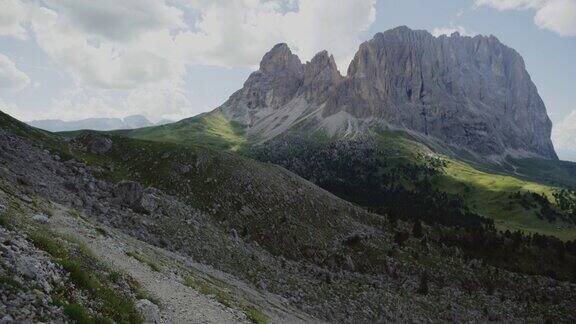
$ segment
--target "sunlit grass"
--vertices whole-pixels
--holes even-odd
[[[140,139],[144,139],[163,142],[200,145],[227,150],[236,151],[242,148],[246,143],[245,131],[243,126],[235,122],[229,120],[222,115],[217,113],[211,113],[198,116],[181,121],[177,123],[154,127],[140,129],[129,132],[128,136]]]

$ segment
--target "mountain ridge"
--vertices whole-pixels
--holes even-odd
[[[157,123],[153,123],[143,115],[131,115],[123,118],[97,118],[99,117],[67,121],[59,119],[45,119],[29,121],[27,124],[42,129],[53,132],[57,132],[74,131],[87,129],[91,130],[104,131],[127,129],[134,129],[153,126],[158,126],[172,122],[168,120],[161,120]]]

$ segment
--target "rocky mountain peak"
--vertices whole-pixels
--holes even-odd
[[[320,75],[326,78],[334,80],[341,78],[340,72],[338,71],[336,63],[334,57],[324,50],[315,55],[310,62],[306,63],[304,68],[305,74],[305,78],[314,78]]]
[[[311,61],[306,63],[304,67],[304,73],[303,84],[300,93],[303,93],[308,101],[319,104],[327,100],[328,96],[332,94],[335,88],[343,79],[343,78],[337,68],[334,57],[325,50],[316,54]]]
[[[426,31],[411,30],[406,27],[399,27],[376,35],[373,39],[362,44],[349,67],[347,80],[342,83],[334,97],[329,100],[323,114],[324,118],[344,110],[357,118],[377,118],[389,124],[434,137],[459,148],[471,151],[482,156],[500,156],[509,154],[517,156],[537,156],[555,159],[556,155],[550,139],[551,124],[542,101],[526,70],[522,57],[514,50],[504,45],[494,36],[478,36],[472,37],[456,35],[435,37]]]
[[[375,35],[372,39],[362,44],[350,65],[346,77],[341,76],[332,57],[324,50],[304,65],[286,44],[278,44],[264,56],[259,70],[250,76],[243,88],[219,109],[235,120],[248,125],[248,132],[265,139],[289,129],[292,123],[306,117],[311,125],[329,125],[331,134],[342,128],[345,133],[350,133],[350,125],[363,125],[368,127],[354,127],[354,132],[362,132],[374,124],[403,129],[421,134],[460,150],[465,150],[478,156],[498,159],[505,156],[557,158],[550,138],[552,125],[543,102],[525,67],[522,57],[514,50],[504,45],[494,36],[462,36],[456,33],[449,36],[435,37],[426,31],[401,26]]]
[[[260,71],[266,73],[275,73],[283,71],[288,71],[297,74],[301,74],[303,70],[303,66],[300,60],[297,55],[293,54],[290,49],[286,43],[281,43],[274,46],[269,52],[265,54],[260,64]]]
[[[307,68],[319,68],[332,69],[337,70],[336,64],[333,55],[329,54],[326,50],[323,50],[314,55],[314,56],[310,61],[305,64]]]

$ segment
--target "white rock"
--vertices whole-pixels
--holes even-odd
[[[136,308],[143,317],[144,323],[151,324],[156,324],[160,323],[160,314],[158,306],[146,299],[143,299],[136,302]]]

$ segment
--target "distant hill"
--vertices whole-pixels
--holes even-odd
[[[37,120],[26,122],[30,125],[42,129],[54,132],[71,131],[88,129],[91,130],[105,131],[123,129],[134,129],[152,126],[156,126],[170,123],[171,121],[163,119],[157,123],[153,123],[144,116],[140,115],[132,115],[122,119],[120,118],[91,118],[72,121],[65,121],[58,119],[51,119]]]

